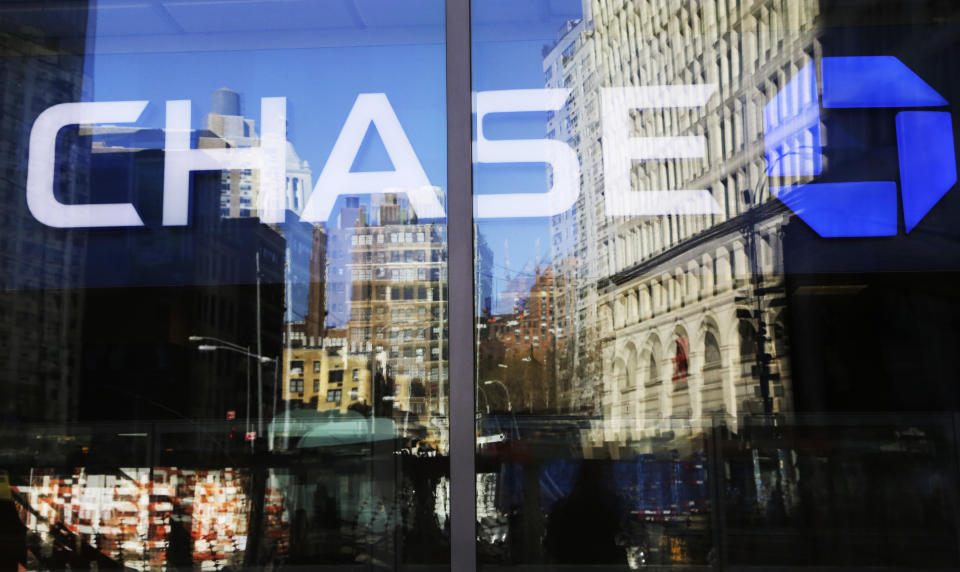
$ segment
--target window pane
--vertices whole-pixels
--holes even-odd
[[[667,2],[612,0],[514,3],[474,0],[472,25],[475,125],[478,471],[478,538],[481,567],[553,565],[685,566],[957,567],[956,442],[958,309],[955,296],[958,262],[955,129],[952,115],[960,98],[956,66],[957,14],[940,2],[727,1]]]
[[[248,0],[178,1],[69,0],[55,3],[6,2],[0,8],[0,193],[5,205],[0,215],[0,498],[3,569],[197,569],[448,567],[447,366],[445,202],[446,162],[444,1],[399,4],[380,0],[325,2]],[[393,325],[405,335],[391,338]]]

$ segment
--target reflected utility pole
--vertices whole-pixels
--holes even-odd
[[[758,210],[763,206],[759,200],[760,191],[767,184],[772,168],[786,158],[797,155],[804,156],[803,151],[808,149],[818,153],[819,150],[809,146],[802,146],[797,149],[781,155],[765,169],[760,179],[752,190],[742,190],[744,202],[747,208],[745,224],[739,229],[746,242],[746,250],[750,265],[750,284],[752,288],[750,294],[754,303],[752,318],[756,324],[755,341],[756,364],[765,423],[770,423],[773,413],[773,402],[770,392],[770,382],[771,378],[770,365],[773,356],[766,352],[768,331],[764,313],[764,305],[763,298],[765,294],[782,291],[780,286],[764,287],[759,264],[759,253],[757,247],[757,238]],[[737,310],[737,318],[750,316],[740,316],[740,310]]]
[[[258,248],[255,257],[256,285],[256,354],[262,358],[261,327],[261,282],[260,253]],[[257,402],[258,406],[257,413],[257,436],[263,436],[263,401],[262,378],[262,367],[257,367],[257,379],[258,397]]]
[[[189,336],[188,340],[192,342],[215,342],[215,344],[202,344],[197,347],[198,352],[206,352],[224,350],[240,354],[246,356],[247,368],[246,413],[247,417],[246,424],[246,433],[250,433],[250,405],[251,401],[250,392],[250,358],[258,359],[258,380],[262,380],[262,365],[268,363],[273,362],[276,368],[277,358],[272,358],[251,352],[249,347],[240,346],[240,345],[217,338],[204,336]],[[262,392],[258,397],[258,402],[262,403]],[[251,441],[251,449],[253,449],[255,443],[255,439]],[[258,437],[262,437],[262,434],[258,433]],[[263,388],[258,385],[258,390]]]
[[[755,303],[752,316],[756,324],[755,339],[755,350],[763,412],[768,421],[773,412],[772,401],[770,394],[770,377],[769,364],[771,357],[766,351],[766,339],[767,331],[763,305],[763,296],[766,290],[763,285],[757,250],[757,209],[761,206],[757,200],[759,194],[760,184],[752,191],[743,191],[744,201],[747,207],[747,222],[740,230],[746,242],[746,248],[750,264],[750,281],[752,299]]]

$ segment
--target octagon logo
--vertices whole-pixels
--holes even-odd
[[[957,174],[951,113],[925,108],[941,108],[949,104],[945,99],[897,58],[892,56],[863,56],[859,57],[823,57],[821,66],[822,108],[910,108],[896,114],[896,138],[905,227],[908,234],[957,181]],[[895,236],[898,228],[897,181],[875,181],[812,183],[770,187],[770,191],[822,237]],[[817,177],[823,171],[820,105],[815,67],[811,61],[764,108],[765,151],[768,177]]]

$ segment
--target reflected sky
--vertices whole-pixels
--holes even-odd
[[[94,101],[146,99],[151,101],[137,125],[163,127],[165,100],[191,99],[194,128],[199,127],[210,108],[210,93],[225,86],[241,94],[243,115],[258,121],[261,97],[287,97],[288,138],[301,158],[310,162],[315,182],[359,93],[385,93],[432,184],[446,189],[445,92],[442,0],[400,4],[375,0],[352,2],[262,1],[163,2],[130,2],[110,0],[100,2],[90,16],[95,33],[90,39],[85,94]],[[389,161],[374,149],[353,170],[376,170],[389,167]]]
[[[472,78],[474,91],[518,89],[541,89],[545,87],[543,64],[544,47],[552,45],[558,38],[559,31],[565,23],[582,17],[581,0],[548,0],[518,4],[501,0],[478,1],[472,2]],[[493,295],[504,290],[508,273],[505,242],[509,242],[509,277],[515,277],[518,272],[532,278],[538,253],[542,262],[550,263],[550,223],[548,217],[483,220],[478,226],[493,253]],[[475,164],[475,193],[547,193],[547,167],[543,164]],[[489,139],[540,139],[546,136],[547,113],[514,113],[510,114],[491,114],[484,122],[483,131]]]
[[[315,183],[358,93],[386,93],[431,183],[446,190],[445,87],[442,0],[395,3],[379,0],[308,1],[304,0],[217,0],[204,2],[100,0],[90,17],[91,33],[88,48],[86,98],[97,101],[145,99],[151,101],[137,125],[163,127],[165,100],[191,99],[194,128],[210,110],[210,92],[225,86],[241,94],[244,115],[259,121],[259,100],[264,97],[287,97],[288,136],[300,157],[310,162]],[[567,21],[582,17],[580,0],[547,0],[518,4],[493,0],[473,4],[473,90],[544,88],[543,50],[558,38],[558,31]],[[509,241],[511,274],[531,268],[538,251],[542,260],[549,260],[550,230],[546,217],[482,222],[480,229],[494,253],[495,290],[499,290],[505,277],[505,242]],[[482,165],[475,172],[476,194],[547,192],[547,167],[543,164]],[[546,113],[494,114],[484,124],[490,139],[543,138],[546,132]],[[369,137],[352,171],[391,169],[376,137]]]

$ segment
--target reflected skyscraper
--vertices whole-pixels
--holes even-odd
[[[260,138],[257,132],[255,120],[242,115],[240,94],[222,86],[211,94],[211,111],[205,118],[205,132],[200,135],[197,144],[198,148],[222,148],[255,147],[260,145]],[[260,174],[258,170],[246,169],[234,171],[224,171],[221,176],[221,213],[224,218],[256,217],[260,185]],[[287,140],[285,155],[285,208],[299,215],[302,211],[312,189],[312,176],[309,162],[300,158],[291,142]]]
[[[593,412],[597,406],[597,379],[600,374],[597,345],[597,285],[599,277],[609,276],[609,224],[604,212],[603,177],[600,140],[590,135],[600,130],[600,117],[596,52],[589,7],[584,6],[584,18],[569,22],[559,30],[557,40],[545,49],[543,68],[546,88],[570,90],[567,105],[547,119],[548,137],[564,141],[575,149],[580,160],[581,191],[573,208],[550,218],[551,239],[550,248],[552,265],[556,275],[556,309],[562,334],[558,339],[557,388],[561,407],[573,411]]]

